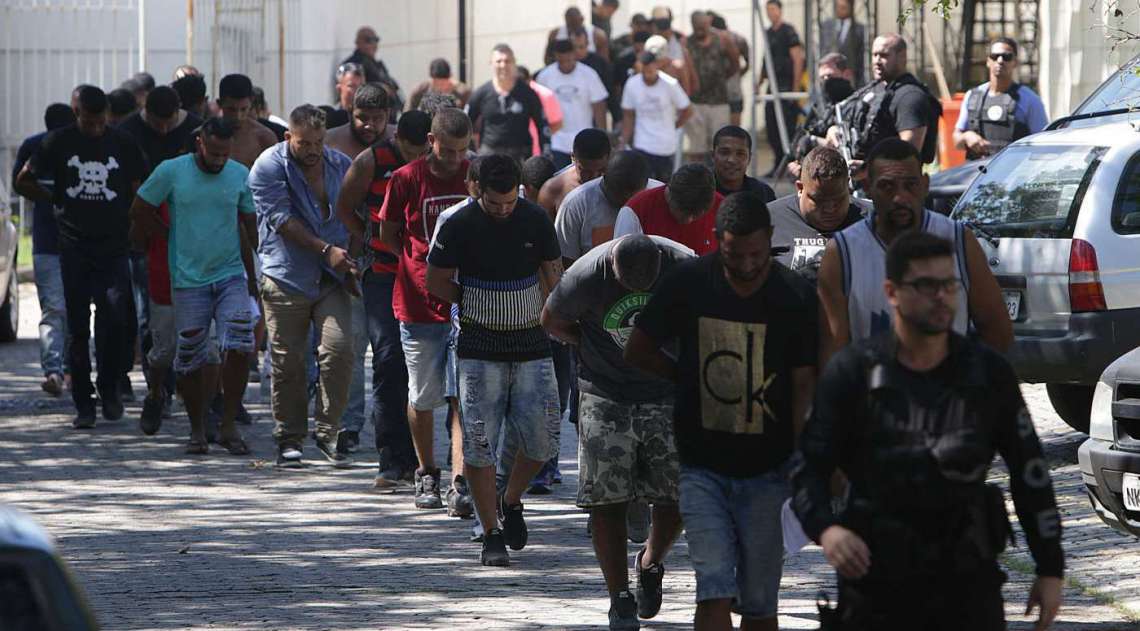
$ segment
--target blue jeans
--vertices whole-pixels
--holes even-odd
[[[463,434],[464,464],[474,467],[489,467],[495,464],[492,446],[499,445],[499,433],[504,423],[515,432],[518,442],[518,455],[544,462],[557,455],[560,420],[553,364],[549,358],[523,362],[510,362],[463,359],[458,360],[458,384]]]
[[[224,359],[225,352],[232,351],[248,354],[254,350],[254,333],[253,304],[244,275],[236,275],[204,286],[191,288],[174,288],[172,298],[175,316],[175,327],[177,343],[174,361],[174,370],[182,376],[199,369],[207,363],[210,343],[210,324],[214,324],[217,334],[218,346]]]
[[[145,375],[148,371],[149,360],[146,358],[152,344],[149,332],[149,288],[146,255],[132,252],[129,256],[133,303],[135,308],[136,326],[128,331],[129,338],[128,343],[130,353],[128,370],[133,367],[134,359],[134,350],[137,344],[141,344],[142,356],[142,367]]]
[[[395,275],[390,273],[375,273],[370,271],[365,273],[362,284],[365,311],[367,318],[367,333],[373,354],[373,399],[372,420],[375,431],[376,448],[379,454],[379,469],[383,471],[388,469],[413,470],[418,466],[406,414],[408,387],[408,375],[401,341],[400,326],[392,311],[392,297]]]
[[[418,411],[432,410],[445,404],[446,398],[456,396],[455,371],[455,354],[456,336],[451,322],[435,323],[411,323],[399,322],[400,338],[408,375],[408,401],[412,408]]]
[[[772,471],[749,478],[735,478],[722,475],[706,468],[682,465],[679,485],[680,509],[696,578],[696,602],[734,598],[734,611],[748,618],[761,619],[775,618],[784,556],[781,511],[783,504],[790,495],[787,462]]]
[[[551,344],[553,365],[558,393],[559,407],[562,418],[577,426],[578,420],[579,396],[577,378],[577,358],[573,346],[552,340]],[[496,474],[505,486],[505,480],[509,478],[518,444],[517,432],[508,426],[502,437],[502,455],[497,464]],[[535,482],[549,484],[559,466],[558,457],[560,450],[560,431],[553,449],[554,455],[544,466],[536,476]]]
[[[360,432],[364,424],[366,410],[365,397],[365,369],[364,365],[369,342],[367,327],[365,303],[363,297],[351,297],[352,313],[352,337],[354,354],[353,358],[352,379],[350,384],[348,404],[341,421],[342,430]]]
[[[95,322],[96,364],[98,368],[97,388],[101,396],[118,401],[119,378],[130,368],[132,348],[128,347],[128,331],[134,327],[135,317],[127,256],[95,257],[79,250],[64,248],[60,255],[60,265],[67,315],[67,346],[72,378],[72,396],[78,411],[83,414],[94,414],[94,388],[91,381],[90,338],[90,306],[93,301],[96,307]]]
[[[42,371],[45,376],[52,374],[63,374],[68,368],[65,346],[67,332],[66,321],[66,309],[63,284],[60,267],[60,256],[56,254],[33,254],[34,276],[41,313],[39,325],[40,357]]]

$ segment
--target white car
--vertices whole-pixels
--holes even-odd
[[[4,182],[0,178],[0,343],[13,342],[17,339],[19,317],[18,286],[16,263],[18,249],[19,233],[12,221],[12,208],[9,194]]]
[[[1027,382],[1046,383],[1051,402],[1063,421],[1087,433],[1094,386],[1109,363],[1140,344],[1140,117],[1133,122],[1105,122],[1094,117],[1069,123],[1068,127],[1024,137],[994,156],[955,205],[952,216],[970,225],[976,233],[1002,291],[1014,327],[1015,343],[1009,356],[1020,379]]]
[[[1136,349],[1119,358],[1108,367],[1095,387],[1091,415],[1090,438],[1081,445],[1078,451],[1078,459],[1083,481],[1093,509],[1102,520],[1119,531],[1140,537],[1140,349]]]

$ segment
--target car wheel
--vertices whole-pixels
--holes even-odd
[[[1051,383],[1046,386],[1048,395],[1053,408],[1063,421],[1075,430],[1085,433],[1089,431],[1091,406],[1095,386],[1088,385]]]
[[[12,269],[10,274],[9,285],[6,298],[0,308],[0,343],[8,343],[13,342],[17,339],[19,316],[18,287],[18,280],[16,270]]]

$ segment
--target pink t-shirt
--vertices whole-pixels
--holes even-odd
[[[556,94],[548,88],[532,80],[529,85],[537,94],[542,104],[545,118],[552,131],[563,122],[563,115]],[[538,137],[538,131],[532,119],[529,124],[530,133],[532,140],[532,155],[541,155]]]

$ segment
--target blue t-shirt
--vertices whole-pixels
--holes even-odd
[[[1026,125],[1030,134],[1038,133],[1044,129],[1049,123],[1043,102],[1039,96],[1031,89],[1024,85],[1018,85],[1018,94],[1014,114],[1015,120]],[[967,131],[970,110],[976,107],[976,103],[970,103],[975,93],[972,89],[964,98],[955,127],[957,131]],[[986,86],[988,84],[981,84],[978,88]]]
[[[137,192],[138,196],[150,205],[158,206],[165,202],[169,204],[171,223],[169,235],[169,261],[173,288],[189,288],[200,287],[244,273],[240,245],[238,213],[254,214],[252,196],[246,181],[250,170],[234,160],[229,160],[219,174],[206,173],[199,168],[192,153],[161,162]]]

